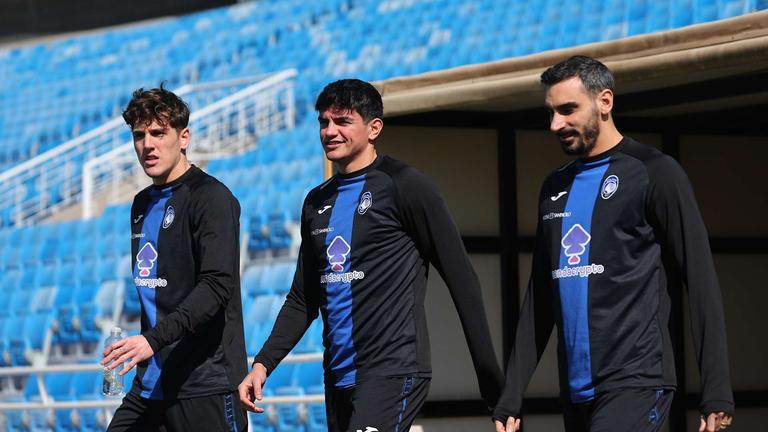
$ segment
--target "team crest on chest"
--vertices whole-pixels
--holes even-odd
[[[611,175],[605,179],[601,188],[601,197],[604,199],[608,199],[612,197],[618,189],[619,185],[619,178],[615,175]]]
[[[366,213],[368,209],[372,206],[372,196],[371,192],[367,191],[362,194],[358,208],[358,213],[362,215]]]
[[[172,224],[175,218],[175,211],[173,207],[169,206],[166,210],[163,220],[162,228],[166,229]]]

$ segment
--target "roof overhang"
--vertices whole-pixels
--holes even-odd
[[[488,111],[509,112],[541,107],[544,98],[539,78],[544,69],[572,55],[586,55],[600,59],[613,71],[619,95],[650,92],[672,87],[708,82],[728,77],[768,73],[768,10],[734,18],[667,31],[551,51],[515,58],[404,77],[394,78],[375,83],[383,95],[386,117],[391,117],[437,111]],[[650,109],[641,107],[631,115],[659,115],[676,111],[689,112],[716,103],[731,107],[768,103],[768,81],[763,85],[741,91],[749,94],[730,94],[721,92],[708,98],[703,94],[701,100],[689,101],[685,99],[671,106]]]

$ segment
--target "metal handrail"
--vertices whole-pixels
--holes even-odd
[[[34,158],[20,164],[0,174],[0,211],[10,210],[10,215],[15,225],[19,226],[40,220],[52,214],[60,208],[78,203],[83,197],[83,185],[86,181],[82,176],[81,168],[87,160],[99,157],[130,142],[130,136],[122,118],[118,116],[95,128]],[[228,107],[227,104],[237,103],[239,97],[255,91],[269,94],[268,85],[285,86],[286,101],[266,103],[255,101],[264,105],[263,111],[284,110],[285,122],[281,121],[279,127],[293,127],[295,112],[291,79],[296,76],[296,70],[292,69],[267,76],[263,75],[252,77],[232,79],[218,82],[186,85],[176,90],[183,95],[189,95],[188,100],[200,100],[205,106],[192,114],[191,119],[199,121],[207,115],[219,116],[219,125],[212,122],[211,133],[220,136],[225,133],[224,126],[233,125],[236,121],[254,129],[246,115],[236,112],[238,106]],[[221,152],[201,153],[201,160],[242,150],[242,143],[255,142],[245,135],[249,132],[235,126],[239,140],[223,140],[207,143]],[[271,125],[269,114],[263,114],[268,118],[257,125],[258,132],[268,132],[278,128],[267,129]],[[99,180],[103,183],[110,173],[101,172]],[[129,154],[132,146],[128,145]],[[278,97],[276,91],[273,96]]]
[[[290,80],[296,75],[296,71],[292,69],[271,75],[243,89],[191,113],[189,124],[192,131],[192,144],[188,156],[192,160],[199,162],[229,154],[240,152],[255,144],[256,138],[260,135],[284,128],[289,129],[295,126],[292,88]],[[90,218],[93,214],[93,202],[97,192],[111,188],[116,199],[126,194],[117,192],[121,184],[138,184],[146,180],[136,162],[132,143],[128,140],[110,151],[84,162],[82,180],[82,218]],[[280,104],[275,100],[280,92],[285,94],[285,112],[280,111]],[[233,123],[229,123],[232,116],[237,120]],[[211,147],[200,150],[207,143]],[[232,137],[236,138],[234,142],[228,142]],[[230,131],[234,126],[235,134]],[[127,178],[134,178],[132,182]]]
[[[98,364],[61,364],[46,366],[28,366],[4,368],[0,368],[0,376],[23,376],[35,374],[38,381],[38,388],[40,392],[41,402],[0,402],[0,411],[19,410],[66,409],[93,408],[115,408],[121,403],[121,398],[93,400],[69,401],[56,401],[51,399],[45,386],[43,376],[49,374],[56,373],[87,372],[102,371],[103,367]],[[324,401],[324,395],[315,395],[287,396],[274,396],[264,397],[260,404],[269,405],[322,402]],[[309,353],[307,354],[292,354],[285,357],[280,363],[304,363],[322,361],[323,353]],[[248,365],[254,361],[252,357],[248,359]]]

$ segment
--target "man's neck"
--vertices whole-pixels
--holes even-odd
[[[336,163],[336,166],[339,173],[343,174],[347,174],[361,170],[369,166],[375,161],[377,157],[377,153],[374,147],[370,151],[366,151],[358,155],[352,160],[348,163],[344,164],[340,163]]]
[[[611,124],[599,133],[596,144],[589,153],[584,156],[587,158],[602,154],[608,151],[620,143],[623,138],[622,134]]]
[[[191,165],[186,158],[187,157],[183,157],[180,161],[166,177],[160,177],[152,179],[155,186],[162,186],[172,182],[179,178],[191,168]]]

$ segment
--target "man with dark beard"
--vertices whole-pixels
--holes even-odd
[[[561,396],[566,431],[658,431],[665,422],[676,386],[673,355],[668,328],[671,307],[666,283],[671,278],[680,278],[687,285],[694,345],[702,380],[702,390],[700,431],[724,430],[731,424],[734,406],[730,383],[722,301],[705,228],[688,179],[677,162],[655,149],[621,135],[612,120],[614,79],[608,67],[590,57],[574,56],[546,70],[540,78],[545,88],[551,131],[556,134],[565,153],[578,158],[554,172],[545,180],[539,198],[538,228],[531,277],[517,327],[515,345],[508,361],[506,387],[493,414],[497,432],[512,432],[518,430],[522,395],[557,323]]]

